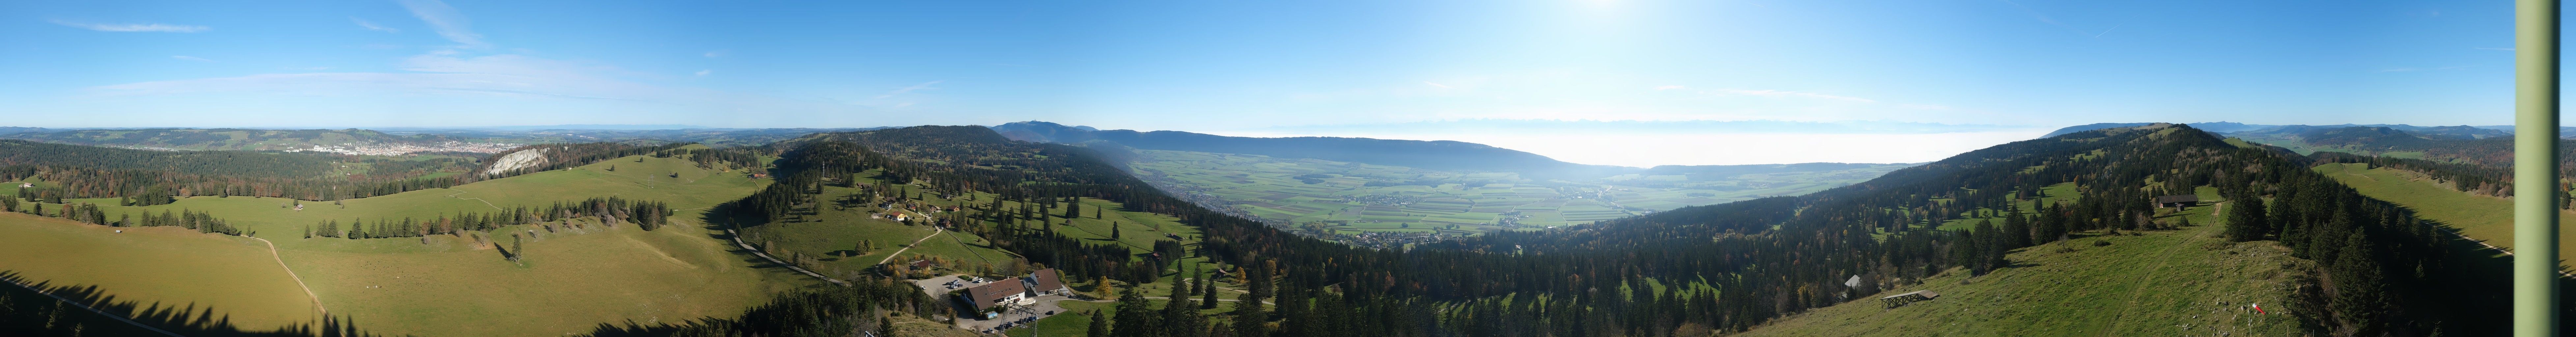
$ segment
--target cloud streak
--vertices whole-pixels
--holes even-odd
[[[180,60],[196,61],[203,62],[216,62],[216,61],[208,59],[190,56],[179,55],[170,57]]]
[[[205,26],[161,24],[99,24],[74,22],[58,20],[53,20],[55,24],[103,32],[163,32],[192,33],[210,30],[210,28]]]
[[[427,23],[442,37],[457,43],[466,48],[489,48],[489,44],[482,40],[482,36],[471,31],[469,21],[451,6],[437,0],[405,0],[400,3],[415,16]]]
[[[349,18],[357,25],[369,30],[378,31],[382,31],[392,33],[399,33],[398,29],[381,26],[369,21],[354,17]]]

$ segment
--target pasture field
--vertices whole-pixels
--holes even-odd
[[[125,214],[184,210],[207,211],[276,244],[287,266],[296,272],[334,315],[350,318],[363,329],[430,335],[555,335],[588,332],[601,323],[675,322],[715,315],[732,315],[768,299],[769,293],[824,284],[737,251],[703,220],[707,208],[745,196],[768,183],[748,177],[748,172],[699,169],[685,159],[631,156],[579,167],[479,182],[446,189],[428,189],[338,202],[244,197],[190,197],[171,204],[144,207],[102,206],[112,219]],[[648,232],[631,225],[602,226],[587,219],[571,222],[582,226],[514,226],[486,233],[381,239],[303,238],[307,226],[322,221],[429,219],[462,211],[482,212],[607,196],[668,202],[675,211],[669,227]],[[93,266],[94,272],[153,273],[164,268],[149,264],[106,264]],[[493,246],[509,247],[513,232],[522,238],[526,257],[517,264],[507,260]],[[167,227],[138,229],[210,238],[248,240]],[[202,286],[226,289],[260,286],[217,279]],[[29,271],[24,276],[34,280],[54,280],[72,276]],[[249,247],[260,253],[261,265],[274,266],[263,247]]]
[[[173,227],[117,228],[16,213],[0,212],[0,257],[0,271],[44,288],[93,289],[107,299],[101,309],[132,306],[137,311],[170,311],[189,316],[209,315],[244,330],[269,330],[296,324],[309,324],[321,316],[313,301],[259,241],[247,238],[209,234]]]
[[[2511,248],[2514,243],[2512,198],[2476,195],[2456,190],[2421,173],[2389,168],[2371,168],[2361,163],[2331,163],[2313,167],[2314,171],[2328,176],[2370,197],[2403,205],[2413,209],[2422,218],[2439,222],[2458,234],[2496,247]],[[2576,226],[2576,212],[2562,211],[2560,227]],[[2576,257],[2576,245],[2561,245],[2559,255]],[[2561,230],[2561,240],[2576,240],[2576,231]]]
[[[2297,320],[2283,312],[2308,309],[2290,306],[2286,300],[2295,285],[2293,276],[2314,264],[2287,256],[2288,249],[2271,241],[2232,243],[2219,236],[2224,226],[2210,215],[2221,207],[2204,206],[2166,217],[2188,216],[2195,225],[2177,230],[2123,231],[2124,235],[2100,236],[2100,231],[2082,233],[2077,238],[2018,250],[2009,254],[2014,265],[1977,277],[1957,268],[1915,284],[1871,295],[1858,300],[1780,318],[1737,336],[2170,336],[2175,335],[2300,336]],[[1940,298],[1887,309],[1875,298],[1918,290],[1929,290],[1941,294]],[[2269,314],[2257,314],[2250,306],[2259,303]]]
[[[1675,175],[1623,175],[1578,182],[1529,180],[1512,173],[1451,172],[1349,162],[1183,151],[1139,150],[1140,158],[1130,165],[1138,176],[1190,192],[1215,196],[1256,217],[1299,224],[1315,224],[1346,232],[1446,232],[1464,234],[1498,230],[1531,229],[1587,223],[1685,207],[1812,192],[1870,179],[1902,165],[1856,170],[1729,176]]]
[[[776,244],[784,255],[820,256],[817,273],[836,274],[863,270],[881,263],[903,263],[935,256],[952,263],[940,267],[951,272],[987,276],[1013,276],[1018,255],[996,248],[989,239],[955,230],[937,231],[919,218],[956,216],[943,210],[947,207],[966,207],[967,217],[988,228],[1002,225],[980,214],[999,196],[991,193],[933,191],[919,185],[890,185],[894,189],[883,194],[905,196],[904,202],[916,205],[895,205],[827,201],[811,214],[740,228],[747,242]],[[1180,223],[1177,218],[1153,213],[1123,211],[1121,203],[1089,198],[1078,198],[1082,210],[1077,217],[1065,217],[1061,203],[1037,220],[1025,220],[1021,225],[1042,229],[1041,221],[1053,224],[1057,234],[1091,243],[1122,245],[1139,254],[1150,252],[1155,241],[1177,241],[1188,247],[1199,244],[1202,235],[1198,228]],[[859,192],[860,188],[826,185],[820,195],[827,200]],[[1203,258],[1183,258],[1172,261],[1173,268],[1214,268]],[[870,186],[881,182],[870,172],[861,172],[846,178],[854,186]],[[912,225],[875,216],[899,214],[915,219]],[[1005,200],[999,209],[1018,210],[1023,203]],[[854,251],[863,240],[875,248],[864,252]],[[918,246],[904,247],[918,240]],[[1028,261],[1038,265],[1048,261]],[[900,250],[901,255],[886,259]]]

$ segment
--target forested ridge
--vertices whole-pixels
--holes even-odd
[[[1177,216],[1209,233],[1201,249],[1222,262],[1272,274],[1260,295],[1281,305],[1197,321],[1139,318],[1153,327],[1126,329],[1141,322],[1110,323],[1113,336],[1175,336],[1178,331],[1275,336],[1666,336],[1679,332],[1744,330],[1780,316],[1841,302],[1947,271],[1977,273],[2013,266],[2003,252],[2066,238],[2193,225],[2158,221],[2150,197],[2213,187],[2229,198],[2228,235],[2235,240],[2278,240],[2321,267],[2308,273],[2289,308],[2318,334],[2372,336],[2478,331],[2459,322],[2479,322],[2485,311],[2442,298],[2492,296],[2448,285],[2441,275],[2471,272],[2451,264],[2443,237],[2401,207],[2369,199],[2304,169],[2313,161],[2271,149],[2237,147],[2189,126],[2159,125],[2090,131],[2001,145],[1816,194],[1695,207],[1636,218],[1537,232],[1507,232],[1398,250],[1359,249],[1306,238],[1189,205],[1142,186],[1076,146],[993,141],[990,131],[931,127],[829,135],[783,146],[782,171],[846,173],[878,168],[946,189],[988,191],[1020,198],[1084,196],[1124,202],[1129,208]],[[1067,240],[1050,242],[1045,231],[1005,226],[982,230],[1004,248],[1069,269],[1073,277],[1103,277],[1138,283],[1156,281],[1115,267],[1139,262]],[[791,172],[773,192],[743,200],[746,209],[794,210],[809,182]],[[2044,187],[2071,183],[2073,194],[2038,206]],[[1934,230],[1935,225],[1962,218],[1987,220],[1964,230]],[[1856,290],[1842,283],[1855,275],[1866,283]]]

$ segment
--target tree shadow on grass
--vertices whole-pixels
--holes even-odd
[[[313,323],[301,323],[265,330],[246,329],[231,322],[231,317],[214,307],[189,304],[146,303],[132,300],[122,300],[94,285],[58,285],[48,281],[33,281],[15,271],[0,271],[0,282],[9,283],[0,289],[0,315],[0,331],[8,331],[10,336],[165,336],[173,334],[182,336],[247,337],[355,337],[380,335],[365,331],[343,316],[322,315]],[[124,317],[134,323],[121,322],[115,317]],[[94,313],[79,306],[97,309]]]

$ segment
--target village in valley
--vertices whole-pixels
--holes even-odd
[[[334,145],[313,145],[307,148],[283,150],[287,152],[319,152],[354,155],[401,155],[414,153],[437,152],[496,153],[523,146],[526,144],[445,141],[434,143],[346,143]]]

